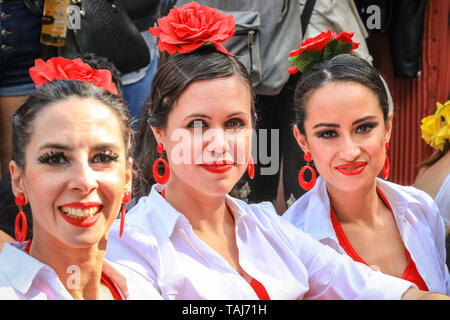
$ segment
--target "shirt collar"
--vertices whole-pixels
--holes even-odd
[[[159,230],[164,233],[167,237],[171,236],[174,230],[176,224],[179,219],[187,219],[179,212],[164,198],[159,194],[163,191],[164,186],[158,184],[154,184],[152,188],[148,197],[143,199],[144,200],[139,200],[138,205],[143,206],[142,210],[146,211],[150,208],[148,217],[149,217],[150,228],[155,230]],[[154,210],[158,211],[164,214],[159,214]]]
[[[308,193],[309,200],[307,205],[306,212],[314,212],[305,217],[305,229],[315,237],[313,238],[319,239],[330,238],[334,240],[338,243],[338,241],[333,228],[330,217],[330,203],[326,187],[326,182],[320,175],[316,181],[316,186],[310,191]]]
[[[305,194],[309,199],[306,209],[307,212],[314,212],[305,217],[304,229],[313,235],[317,239],[331,238],[338,243],[338,241],[331,222],[330,215],[330,204],[326,186],[326,182],[320,175],[316,182],[316,186],[307,194]],[[421,205],[420,201],[408,193],[405,189],[406,187],[399,188],[396,184],[377,178],[376,183],[377,186],[387,200],[391,207],[395,216],[399,218],[403,217],[408,212],[408,208],[412,205],[416,204]],[[308,206],[314,210],[308,209]]]
[[[35,278],[40,271],[44,269],[52,271],[48,266],[33,258],[24,251],[25,246],[25,242],[23,243],[5,243],[3,248],[0,253],[0,273],[3,273],[8,280],[11,286],[16,290],[25,295],[30,288]]]
[[[408,188],[414,188],[409,186],[399,186],[391,182],[376,178],[376,184],[380,191],[381,191],[393,210],[394,216],[402,217],[408,212],[408,208],[412,205],[417,205],[422,206],[421,202],[415,197],[414,197],[409,193],[407,191]]]
[[[170,237],[174,231],[175,227],[177,223],[190,224],[186,217],[172,206],[167,200],[162,197],[160,193],[163,189],[163,185],[156,184],[153,185],[149,196],[139,201],[137,205],[142,206],[148,210],[148,208],[152,208],[149,215],[150,220],[149,222],[154,230],[156,226],[165,233],[166,237]],[[225,198],[226,203],[231,211],[236,222],[237,225],[240,221],[249,217],[246,206],[241,203],[236,199],[228,195]],[[156,210],[164,214],[152,214],[153,210]]]
[[[248,205],[244,202],[241,200],[236,199],[227,194],[225,198],[226,205],[227,205],[237,224],[238,222],[242,220],[248,219],[250,216],[248,212]]]

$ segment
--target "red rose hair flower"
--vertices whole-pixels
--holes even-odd
[[[158,44],[159,51],[166,51],[170,54],[191,52],[203,45],[209,43],[215,46],[218,51],[229,54],[226,48],[222,46],[219,42],[226,42],[235,32],[235,21],[233,15],[221,13],[217,10],[204,5],[202,6],[195,2],[191,2],[179,8],[174,6],[166,17],[158,19],[158,27],[150,28],[149,31],[152,35],[159,37]]]
[[[35,66],[29,69],[29,73],[33,81],[37,87],[54,80],[77,80],[90,83],[94,85],[102,88],[116,95],[118,94],[115,84],[112,81],[112,76],[110,71],[105,69],[99,70],[93,69],[79,58],[73,60],[60,57],[53,57],[45,62],[41,59],[35,59]]]
[[[290,53],[290,57],[292,57],[296,56],[300,54],[304,51],[319,51],[321,50],[327,45],[331,38],[332,34],[330,30],[326,31],[328,32],[323,32],[317,36],[306,39],[302,42],[300,48],[292,51]]]
[[[358,48],[360,44],[361,43],[356,43],[352,41],[352,38],[354,34],[354,32],[349,32],[343,31],[345,32],[342,32],[337,35],[334,32],[332,35],[333,39],[339,41],[343,41],[341,42],[352,44],[352,50],[354,50]]]
[[[328,60],[339,54],[352,53],[352,50],[358,49],[359,43],[352,42],[353,32],[342,32],[337,35],[329,30],[314,37],[306,39],[302,42],[300,48],[290,52],[289,60],[295,64],[287,70],[289,73],[294,74],[298,72],[298,71],[303,72],[307,67],[313,63]]]

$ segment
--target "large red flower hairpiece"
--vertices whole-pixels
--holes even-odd
[[[41,59],[35,59],[35,66],[29,69],[29,74],[37,87],[41,86],[53,80],[77,80],[90,83],[94,85],[102,88],[116,95],[118,94],[115,84],[112,81],[112,76],[110,71],[105,69],[97,70],[92,68],[87,64],[83,62],[80,58],[73,59],[73,60],[60,57],[53,57],[45,62]]]
[[[289,60],[295,65],[287,70],[292,74],[299,72],[297,71],[303,72],[307,67],[313,63],[328,60],[337,55],[348,53],[352,54],[354,50],[358,48],[360,43],[352,42],[353,32],[342,32],[337,35],[329,30],[327,32],[323,32],[317,36],[306,39],[302,42],[300,48],[290,52]]]
[[[233,15],[221,13],[217,10],[204,5],[200,5],[195,2],[191,2],[178,8],[174,6],[166,17],[158,19],[158,27],[150,28],[149,31],[152,35],[159,37],[158,44],[159,51],[166,51],[170,54],[178,53],[189,53],[206,44],[211,44],[215,46],[218,51],[229,54],[226,48],[221,45],[220,42],[226,42],[235,32],[235,21]]]

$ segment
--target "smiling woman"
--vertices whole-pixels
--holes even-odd
[[[126,194],[131,188],[131,132],[127,111],[122,99],[101,87],[110,88],[110,81],[103,79],[94,85],[85,77],[83,81],[71,80],[66,77],[58,78],[58,71],[67,67],[76,69],[77,64],[65,59],[60,66],[54,59],[43,67],[54,67],[53,80],[38,88],[15,113],[13,117],[13,159],[10,164],[12,189],[20,212],[25,204],[30,204],[33,220],[33,239],[25,243],[22,234],[26,234],[26,218],[16,219],[16,234],[19,242],[5,244],[0,254],[0,296],[5,299],[120,299],[136,297],[145,290],[136,291],[132,278],[123,283],[124,277],[109,263],[103,259],[109,230],[126,198]],[[83,66],[77,74],[96,74],[90,67]],[[145,297],[150,298],[152,293],[147,291]],[[46,273],[38,272],[46,268]]]
[[[154,288],[165,299],[262,299],[398,299],[412,294],[419,298],[423,293],[411,287],[411,282],[374,272],[370,268],[337,253],[281,219],[269,202],[251,205],[227,195],[243,174],[253,175],[250,147],[252,134],[247,134],[255,123],[250,79],[246,70],[236,57],[220,50],[215,45],[193,46],[198,39],[186,36],[186,32],[179,32],[185,46],[179,52],[167,57],[159,67],[153,81],[151,93],[140,119],[140,135],[137,140],[137,166],[147,178],[135,191],[139,199],[130,211],[123,238],[120,238],[120,225],[115,221],[110,232],[106,257]],[[181,23],[166,23],[159,18],[158,24],[164,26],[161,32],[171,28],[178,30],[192,29],[200,35],[207,33],[201,30],[205,17],[197,12],[209,12],[208,17],[215,17],[211,23],[221,31],[222,15],[213,14],[214,9],[192,2],[171,12],[191,24],[189,28]],[[170,167],[170,177],[161,180],[153,162],[163,162],[166,170]],[[188,146],[181,151],[191,153],[184,164],[173,160],[181,150],[175,147],[181,144]],[[152,173],[157,183],[152,185]],[[160,160],[165,153],[167,161]],[[229,16],[224,25],[229,26]]]
[[[396,185],[376,177],[381,173],[386,180],[389,173],[389,159],[387,155],[391,133],[393,117],[388,108],[387,93],[379,74],[370,64],[354,55],[340,54],[331,59],[312,64],[301,76],[295,92],[297,118],[293,128],[294,135],[300,147],[309,157],[320,175],[315,186],[288,209],[283,217],[302,230],[341,253],[345,253],[355,260],[390,275],[411,281],[423,290],[450,294],[450,277],[445,261],[444,226],[435,203],[427,194],[415,188]]]

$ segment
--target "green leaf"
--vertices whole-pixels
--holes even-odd
[[[320,50],[314,50],[312,51],[305,51],[300,54],[300,55],[288,58],[297,68],[300,72],[304,72],[304,71],[310,64],[315,62],[319,62],[323,60],[322,51]]]
[[[350,53],[352,50],[353,46],[354,45],[350,43],[346,43],[341,41],[337,41],[337,44],[335,50],[335,55]]]

